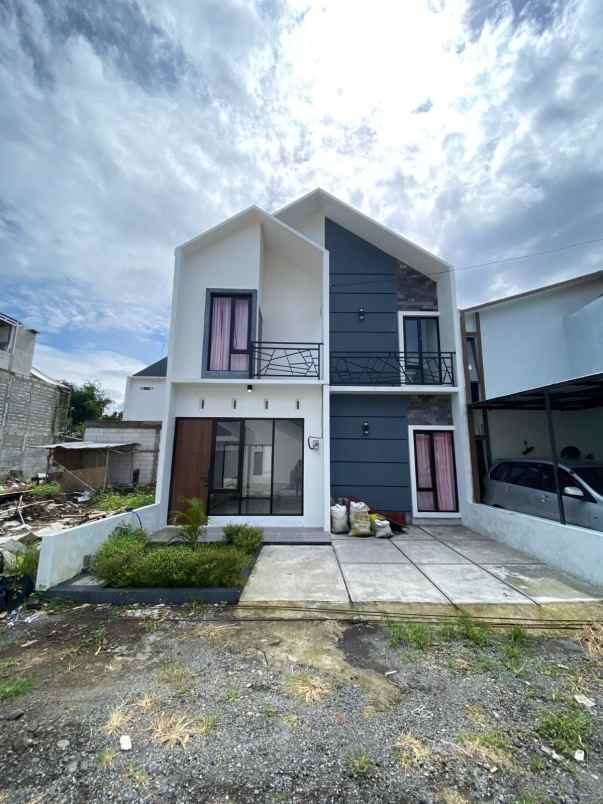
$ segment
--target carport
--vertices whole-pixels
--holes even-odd
[[[553,469],[555,491],[557,498],[559,523],[567,524],[560,478],[559,463],[561,447],[560,434],[562,422],[567,424],[570,419],[566,414],[592,412],[603,407],[603,374],[599,373],[499,397],[474,402],[468,406],[474,483],[476,491],[476,502],[482,502],[482,489],[481,476],[484,466],[487,471],[500,456],[493,454],[492,414],[496,411],[510,411],[536,414],[536,419],[532,416],[530,420],[534,425],[538,424],[543,438],[537,440],[549,451]],[[582,427],[583,436],[586,440],[598,438],[597,428],[589,424],[586,418],[586,427]],[[598,415],[596,421],[601,433],[597,446],[603,453],[603,416]],[[535,448],[526,441],[523,455],[530,455]],[[483,456],[480,460],[479,439],[485,447]],[[573,417],[574,423],[573,432],[578,432],[578,421]],[[565,439],[572,428],[566,426],[563,431]],[[534,458],[543,456],[534,451]],[[601,460],[603,455],[594,456]],[[519,421],[518,417],[514,417],[515,422]]]

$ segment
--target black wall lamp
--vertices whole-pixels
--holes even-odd
[[[364,308],[360,307],[358,311],[358,319],[361,323],[365,320],[366,316],[366,312]]]
[[[362,423],[362,435],[364,436],[368,436],[369,434],[369,422],[365,419]]]
[[[247,386],[247,392],[251,393],[253,390],[253,385],[249,384]]]

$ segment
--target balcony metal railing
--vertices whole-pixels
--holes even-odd
[[[321,368],[320,362],[321,343],[255,341],[250,344],[250,378],[287,378],[294,377],[319,379]]]
[[[330,354],[330,384],[335,385],[379,385],[386,386],[409,385],[445,385],[454,386],[454,352],[388,352],[338,352]]]

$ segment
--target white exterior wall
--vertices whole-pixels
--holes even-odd
[[[251,224],[240,229],[212,245],[182,254],[180,264],[176,263],[176,271],[180,274],[175,280],[175,292],[173,302],[173,329],[168,366],[169,375],[174,378],[190,379],[201,377],[205,317],[206,289],[211,288],[243,290],[260,290],[261,238],[261,228],[259,224]]]
[[[303,222],[295,227],[297,231],[304,235],[308,238],[322,247],[324,247],[325,233],[325,217],[323,213],[317,212],[306,217]]]
[[[210,517],[210,525],[218,525],[233,522],[246,522],[263,526],[310,527],[324,527],[324,497],[328,482],[324,476],[324,432],[328,436],[328,425],[323,429],[323,411],[322,386],[276,385],[255,385],[252,393],[247,392],[245,384],[196,384],[173,384],[172,424],[177,417],[222,418],[277,418],[304,419],[304,485],[303,516],[239,516]],[[321,438],[319,449],[311,450],[308,445],[308,436]],[[169,498],[169,482],[163,487],[162,496],[166,512]],[[237,407],[233,410],[232,399],[237,399]],[[200,409],[201,399],[204,399],[204,409]],[[167,454],[171,455],[171,448],[166,445]],[[269,404],[269,409],[265,410],[265,399]],[[300,400],[300,410],[296,406],[296,400]],[[171,441],[173,446],[173,427]],[[171,458],[167,463],[171,467]]]
[[[592,311],[583,308],[603,293],[603,278],[531,295],[479,311],[484,365],[486,398],[492,398],[563,381],[583,374],[580,366],[589,365],[588,373],[603,372],[603,351],[600,345],[603,336],[600,320],[597,327],[588,327],[586,320],[576,327],[575,321],[584,315],[596,317],[599,308],[596,304]],[[567,321],[578,338],[578,344],[567,340]],[[586,357],[577,356],[581,350]]]
[[[299,266],[285,259],[279,254],[267,250],[264,254],[262,273],[262,290],[260,304],[263,320],[262,341],[279,341],[322,342],[321,302],[322,290],[322,266]]]
[[[165,391],[166,383],[165,378],[141,377],[131,376],[127,378],[122,420],[142,421],[162,421],[165,402]]]
[[[568,316],[565,322],[569,356],[577,375],[581,376],[596,373],[602,371],[603,361],[603,295],[599,296],[576,312]],[[603,294],[603,287],[599,290]]]

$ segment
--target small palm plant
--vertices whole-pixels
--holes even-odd
[[[177,523],[181,525],[180,530],[184,542],[193,549],[197,548],[201,539],[205,535],[208,519],[203,501],[199,498],[192,498],[184,500],[186,506],[185,510],[177,512],[175,518]]]

